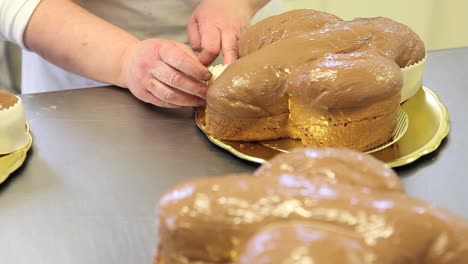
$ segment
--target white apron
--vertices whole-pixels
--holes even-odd
[[[96,15],[133,34],[140,39],[153,38],[162,38],[187,43],[187,39],[186,28],[189,17],[199,2],[199,0],[110,0],[82,0],[80,2],[83,7]],[[94,81],[66,71],[46,61],[36,54],[28,51],[23,51],[22,62],[22,93],[32,93],[70,89],[103,86],[107,84]],[[281,13],[283,9],[281,0],[272,0],[265,8],[260,11],[254,19],[254,22],[271,15]]]

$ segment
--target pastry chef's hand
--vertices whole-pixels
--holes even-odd
[[[202,82],[211,79],[211,74],[209,70],[199,62],[197,58],[190,48],[180,43],[162,39],[150,39],[136,42],[128,47],[122,57],[122,80],[134,95],[142,101],[163,107],[199,106],[203,105],[208,86]]]
[[[193,12],[188,24],[188,31],[189,41],[193,49],[201,52],[198,58],[205,65],[210,65],[216,59],[221,51],[224,58],[224,64],[229,64],[238,59],[238,39],[240,35],[249,25],[251,19],[257,10],[251,0],[203,0]]]

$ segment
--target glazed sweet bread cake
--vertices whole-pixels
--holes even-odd
[[[170,190],[159,200],[159,248],[154,264],[213,264],[217,263],[258,264],[288,263],[395,264],[466,264],[468,260],[468,221],[451,213],[405,194],[398,176],[383,163],[369,155],[338,148],[309,149],[304,148],[280,155],[260,167],[253,175],[245,174],[198,178],[181,183]]]
[[[211,83],[207,96],[207,105],[204,113],[207,133],[218,139],[238,141],[255,141],[282,138],[300,139],[307,146],[338,146],[363,151],[382,144],[390,139],[397,124],[397,111],[400,103],[403,80],[401,69],[419,62],[425,58],[425,47],[420,38],[408,27],[387,18],[358,18],[351,21],[344,21],[334,15],[310,10],[295,10],[268,18],[252,26],[239,40],[240,59],[230,65]]]
[[[2,90],[0,90],[0,155],[8,154],[22,148],[26,146],[28,142],[28,137],[25,131],[25,127],[26,123],[23,104],[20,98],[12,94]]]

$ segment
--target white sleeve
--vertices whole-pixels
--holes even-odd
[[[4,39],[13,42],[17,44],[23,48],[26,48],[23,39],[24,32],[27,25],[34,11],[41,1],[42,0],[0,0],[0,39]]]

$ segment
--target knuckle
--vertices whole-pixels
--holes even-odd
[[[164,97],[163,101],[166,102],[171,102],[174,98],[175,93],[172,91],[168,90],[164,93]]]
[[[237,45],[232,44],[228,44],[223,48],[227,51],[231,51],[236,52],[238,51],[238,49]]]
[[[182,78],[181,75],[175,72],[169,74],[169,84],[174,87],[178,87],[180,86],[182,82]]]
[[[218,47],[215,45],[209,45],[205,47],[206,52],[211,55],[214,55],[218,53]]]
[[[167,91],[157,82],[151,82],[151,85],[148,87],[151,87],[151,94],[152,94],[157,98],[164,101],[164,100],[166,96]]]

